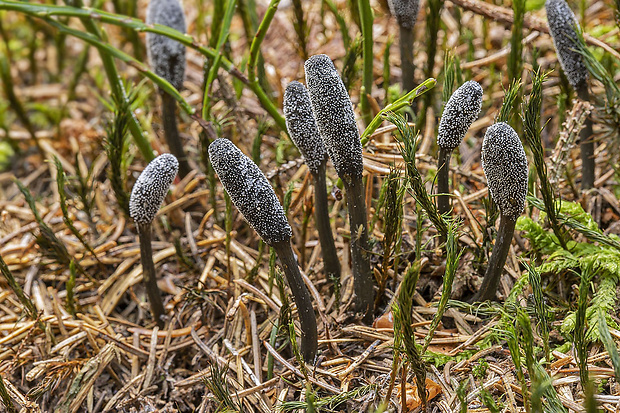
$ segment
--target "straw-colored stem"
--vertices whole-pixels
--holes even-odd
[[[191,172],[192,169],[188,162],[187,156],[184,150],[182,141],[179,134],[176,117],[176,101],[173,97],[166,93],[162,93],[162,118],[166,141],[171,152],[177,159],[179,163],[179,176],[182,178]]]
[[[580,143],[582,166],[582,177],[581,186],[583,190],[589,189],[594,186],[595,176],[595,160],[594,155],[595,147],[595,143],[592,138],[593,132],[593,127],[591,118],[588,117],[585,122],[580,134],[581,145]],[[587,83],[585,81],[575,89],[580,100],[586,101],[586,102],[590,100],[590,95],[588,89]]]
[[[141,261],[143,272],[143,280],[149,301],[152,314],[157,324],[161,328],[165,327],[162,317],[165,313],[162,299],[158,288],[151,243],[151,223],[147,224],[137,224],[139,234],[140,244]]]
[[[320,167],[318,173],[313,174],[314,182],[314,191],[315,201],[314,205],[315,213],[315,224],[318,232],[324,264],[325,274],[330,278],[335,278],[340,279],[341,269],[330,224],[327,195],[326,174],[326,162],[323,162]]]
[[[364,191],[364,186],[361,179],[352,179],[350,183],[345,182],[346,196],[349,214],[351,237],[350,243],[354,282],[354,289],[356,296],[357,311],[364,315],[363,321],[368,323],[372,320],[374,299],[373,278],[370,266],[370,260],[368,248],[368,236],[367,221]]]
[[[507,257],[513,237],[516,221],[502,214],[500,220],[498,231],[498,235],[488,265],[482,284],[477,294],[472,298],[472,302],[480,302],[488,300],[495,300],[498,287],[501,276]]]
[[[271,245],[274,249],[279,259],[298,310],[301,327],[301,351],[305,362],[313,364],[317,352],[318,342],[318,336],[316,320],[309,291],[304,283],[289,240],[280,242]]]

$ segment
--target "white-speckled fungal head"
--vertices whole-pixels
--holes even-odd
[[[443,148],[451,151],[460,145],[467,131],[471,125],[479,116],[482,106],[482,99],[483,91],[481,86],[475,81],[467,81],[453,93],[446,104],[441,118],[438,130],[438,145]]]
[[[399,25],[409,29],[413,28],[416,22],[419,10],[419,0],[388,0],[390,11],[396,18]]]
[[[323,138],[328,153],[340,178],[348,184],[353,179],[357,180],[362,178],[363,168],[362,148],[359,134],[351,101],[347,91],[331,59],[323,54],[311,56],[305,63],[305,69],[306,81],[314,114],[320,134]]]
[[[502,214],[516,221],[524,210],[527,193],[528,173],[528,163],[524,149],[517,133],[507,123],[499,122],[488,128],[483,141],[481,157],[483,170],[487,179],[489,191],[494,201],[498,206]]]
[[[293,81],[287,86],[284,97],[283,106],[286,123],[288,131],[293,141],[302,154],[307,165],[311,173],[317,174],[322,163],[326,162],[327,154],[323,140],[320,135],[312,109],[309,95],[307,90],[304,85],[297,81]]]
[[[229,139],[219,138],[212,142],[208,148],[210,160],[219,178],[234,204],[249,224],[268,245],[290,240],[292,231],[282,207],[272,187],[265,176],[254,162],[240,151]]]
[[[576,50],[577,35],[576,30],[579,30],[579,25],[577,19],[565,0],[547,0],[545,4],[548,24],[561,66],[569,81],[573,87],[577,87],[588,79],[588,72],[581,55]]]
[[[129,203],[129,212],[132,219],[139,224],[148,224],[153,221],[162,204],[171,184],[177,174],[179,166],[177,158],[173,154],[165,153],[157,157],[146,166],[138,178],[133,187]]]
[[[165,36],[147,32],[146,36],[147,48],[147,56],[151,66],[155,73],[166,80],[179,91],[182,87],[185,74],[186,62],[186,47],[182,44]],[[172,28],[182,33],[186,32],[186,23],[183,9],[178,0],[151,0],[147,6],[146,21],[147,24],[161,24]]]

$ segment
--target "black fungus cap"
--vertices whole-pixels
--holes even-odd
[[[132,219],[139,224],[148,224],[153,221],[178,171],[179,165],[177,158],[173,154],[166,153],[157,157],[147,165],[138,178],[133,187],[129,203],[129,212]]]
[[[453,93],[446,104],[439,124],[437,141],[439,146],[443,148],[451,151],[460,145],[467,131],[471,125],[479,116],[482,106],[482,99],[483,91],[481,86],[475,81],[467,81]]]
[[[283,106],[286,123],[288,131],[293,141],[302,154],[307,165],[312,174],[318,173],[321,165],[326,161],[327,155],[324,143],[319,131],[313,114],[309,95],[307,90],[304,85],[297,81],[293,81],[287,86],[284,97]]]
[[[362,148],[359,134],[351,101],[347,91],[331,59],[323,54],[311,56],[305,63],[306,82],[308,89],[313,110],[319,131],[323,138],[328,153],[340,178],[347,182],[353,179],[361,179],[363,172]]]
[[[291,240],[292,231],[282,207],[270,183],[255,163],[245,155],[228,139],[220,138],[212,142],[208,148],[210,161],[219,178],[234,204],[246,220],[265,242],[269,245],[279,242]]]
[[[185,74],[186,62],[186,49],[184,45],[163,35],[147,32],[146,37],[148,59],[153,70],[157,75],[165,79],[179,91],[182,87]],[[184,12],[181,5],[178,0],[151,0],[147,7],[146,20],[146,24],[161,24],[172,28],[182,33],[186,32],[186,25]]]
[[[388,0],[389,7],[391,12],[396,18],[399,25],[409,29],[413,28],[416,22],[419,10],[419,0]]]
[[[498,206],[502,214],[516,221],[524,209],[528,186],[528,163],[524,149],[517,133],[507,123],[499,122],[488,128],[483,141],[481,157],[483,170],[487,179],[489,191],[494,201]]]
[[[578,37],[576,31],[579,30],[579,24],[573,12],[568,5],[565,0],[547,0],[545,4],[548,24],[561,66],[572,86],[577,87],[588,80],[588,72],[582,57],[576,50]]]

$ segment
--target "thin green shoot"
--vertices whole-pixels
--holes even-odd
[[[446,267],[445,274],[443,278],[443,285],[441,297],[435,314],[432,320],[422,348],[422,353],[424,354],[434,336],[434,334],[439,325],[445,311],[452,292],[452,287],[460,259],[465,249],[459,248],[459,239],[460,233],[458,229],[460,225],[460,221],[449,221],[446,242]]]
[[[232,19],[237,4],[236,0],[227,0],[227,7],[221,23],[221,28],[218,37],[217,44],[215,49],[216,55],[215,59],[210,67],[204,87],[203,95],[202,118],[209,121],[211,105],[210,98],[212,85],[218,73],[222,58],[222,49],[229,36]]]
[[[524,126],[525,139],[533,155],[535,167],[539,180],[540,189],[548,216],[551,227],[563,248],[567,250],[567,235],[559,223],[557,217],[559,210],[559,206],[555,191],[548,178],[547,168],[541,134],[540,117],[542,105],[543,91],[543,84],[547,78],[548,73],[539,71],[532,73],[532,89],[528,101],[524,104],[522,117]]]
[[[363,40],[363,50],[362,55],[363,59],[362,82],[362,86],[360,90],[360,106],[363,121],[365,125],[369,125],[372,120],[372,115],[368,96],[372,94],[373,76],[373,65],[374,61],[373,48],[373,22],[374,18],[372,9],[369,0],[358,0],[358,4]]]

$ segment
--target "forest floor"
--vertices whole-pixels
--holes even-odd
[[[282,201],[289,195],[288,217],[293,230],[293,243],[302,271],[310,279],[319,328],[319,355],[315,363],[300,364],[291,350],[288,327],[276,329],[289,294],[281,295],[274,278],[282,277],[257,236],[233,206],[228,238],[224,192],[218,180],[214,195],[202,157],[201,123],[180,110],[180,128],[195,171],[183,180],[176,179],[154,225],[154,257],[168,318],[164,329],[155,327],[144,292],[137,231],[132,220],[120,211],[108,173],[108,160],[104,145],[113,116],[107,80],[97,50],[91,47],[73,96],[68,98],[85,44],[71,36],[59,38],[45,22],[11,11],[0,11],[3,39],[9,50],[11,87],[5,80],[0,105],[1,171],[0,176],[0,255],[36,310],[34,318],[4,278],[0,278],[0,411],[125,412],[292,411],[418,411],[423,408],[411,368],[393,377],[395,349],[391,306],[403,274],[413,260],[422,263],[413,306],[415,337],[422,344],[437,308],[447,264],[431,222],[420,217],[413,196],[405,194],[401,254],[384,262],[385,211],[377,202],[384,179],[391,169],[403,170],[403,160],[391,124],[384,123],[363,150],[374,275],[388,277],[387,287],[376,308],[374,325],[364,325],[353,315],[347,210],[332,167],[328,169],[332,226],[344,274],[340,281],[326,279],[312,215],[312,180],[297,150],[264,110],[255,95],[230,73],[222,70],[213,87],[213,123],[216,134],[229,138],[248,155],[259,153],[260,165]],[[577,309],[580,279],[576,271],[541,271],[550,331],[542,336],[530,284],[520,285],[507,305],[503,305],[530,265],[541,267],[553,255],[518,230],[498,290],[498,303],[473,306],[464,303],[479,287],[495,234],[493,224],[486,224],[488,192],[480,161],[481,137],[497,117],[509,82],[506,69],[511,34],[510,5],[491,6],[478,0],[444,1],[434,74],[438,81],[420,133],[417,165],[431,193],[436,166],[436,130],[441,109],[444,56],[449,50],[459,57],[463,81],[476,80],[484,89],[483,109],[452,160],[453,214],[461,219],[459,246],[463,248],[448,307],[423,358],[427,374],[428,408],[434,412],[493,411],[586,411],[584,390],[573,335],[564,320]],[[620,234],[618,139],[599,142],[596,155],[597,179],[591,192],[579,191],[579,147],[574,147],[563,161],[553,156],[564,122],[584,110],[569,96],[546,25],[544,7],[529,2],[524,29],[524,97],[529,95],[533,50],[537,50],[537,65],[552,72],[543,89],[543,142],[550,155],[548,166],[562,200],[580,203],[607,238]],[[304,51],[299,45],[292,2],[282,1],[261,47],[266,76],[276,107],[281,108],[284,88],[292,80],[304,81],[304,53],[330,55],[339,71],[346,65],[342,31],[326,2],[303,2],[308,32]],[[399,93],[398,26],[382,2],[371,2],[374,12],[373,113]],[[133,67],[117,61],[120,74],[137,94],[134,113],[157,153],[166,152],[157,89]],[[620,382],[606,348],[596,335],[588,338],[587,365],[599,410],[620,413]],[[611,1],[581,1],[585,32],[618,53],[620,36]],[[183,97],[195,109],[202,107],[203,57],[190,48]],[[189,33],[207,45],[211,4],[184,2]],[[416,83],[422,83],[427,62],[428,6],[423,2],[415,29]],[[518,340],[519,361],[507,342],[505,324],[518,325],[510,306],[518,306],[531,316],[531,341]],[[249,49],[241,18],[234,16],[225,52],[240,69]],[[620,275],[610,287],[617,292],[606,308],[612,340],[620,344]],[[125,183],[127,192],[146,163],[128,136]],[[105,24],[111,44],[145,61],[144,49],[134,50],[127,31]],[[350,73],[350,93],[358,115],[362,60],[360,51]],[[360,32],[343,0],[334,3],[353,40]],[[29,120],[38,145],[8,97],[11,88]],[[40,219],[36,217],[14,180],[32,193]],[[59,191],[55,158],[59,159],[68,180]],[[79,241],[63,218],[62,204],[85,242]],[[540,210],[528,205],[524,214],[543,225]],[[542,383],[531,376],[537,365],[553,380]],[[590,81],[592,96],[605,96],[602,84]],[[571,233],[575,241],[597,245],[578,232]],[[47,225],[59,245],[41,235]],[[262,17],[267,5],[258,0],[257,14]],[[138,2],[138,17],[144,19],[145,4]],[[414,113],[421,109],[422,97],[414,102]],[[593,293],[598,291],[599,278],[592,279]],[[601,61],[614,68],[610,54]],[[78,19],[71,19],[71,26],[82,29]],[[548,343],[550,360],[543,354]]]

